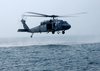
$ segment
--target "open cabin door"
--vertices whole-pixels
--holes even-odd
[[[48,31],[52,30],[52,24],[47,24],[47,29]]]

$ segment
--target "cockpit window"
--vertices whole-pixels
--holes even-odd
[[[63,23],[63,21],[59,21],[62,23]]]
[[[67,21],[64,21],[64,23],[68,24]]]

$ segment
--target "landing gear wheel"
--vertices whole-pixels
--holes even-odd
[[[52,34],[55,34],[55,31],[52,31]]]
[[[65,34],[65,31],[62,31],[62,34]]]

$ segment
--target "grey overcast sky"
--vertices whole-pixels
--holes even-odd
[[[87,14],[79,15],[77,16],[79,17],[62,18],[57,18],[60,19],[65,20],[72,26],[70,30],[67,30],[65,36],[68,35],[100,35],[100,0],[0,0],[0,38],[5,37],[27,37],[31,35],[32,34],[26,33],[19,33],[18,34],[17,29],[21,28],[20,24],[18,24],[21,18],[21,15],[25,12],[29,12],[29,11],[41,13],[45,14],[49,14],[66,15],[75,13],[84,12],[88,12]],[[34,27],[39,25],[41,21],[46,20],[51,18],[27,18],[27,23],[30,28]],[[44,34],[44,33],[39,36],[41,36],[45,35],[46,33]],[[33,35],[36,36],[40,34],[38,34]],[[52,34],[47,34],[50,35]],[[57,35],[56,33],[55,35]],[[62,35],[61,33],[60,35]]]

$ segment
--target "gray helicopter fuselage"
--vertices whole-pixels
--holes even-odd
[[[52,20],[49,20],[41,22],[39,26],[35,27],[30,29],[30,33],[35,33],[48,32],[56,31],[60,31],[65,30],[63,31],[70,29],[71,27],[72,26],[68,24],[67,21],[60,20],[56,19]]]

